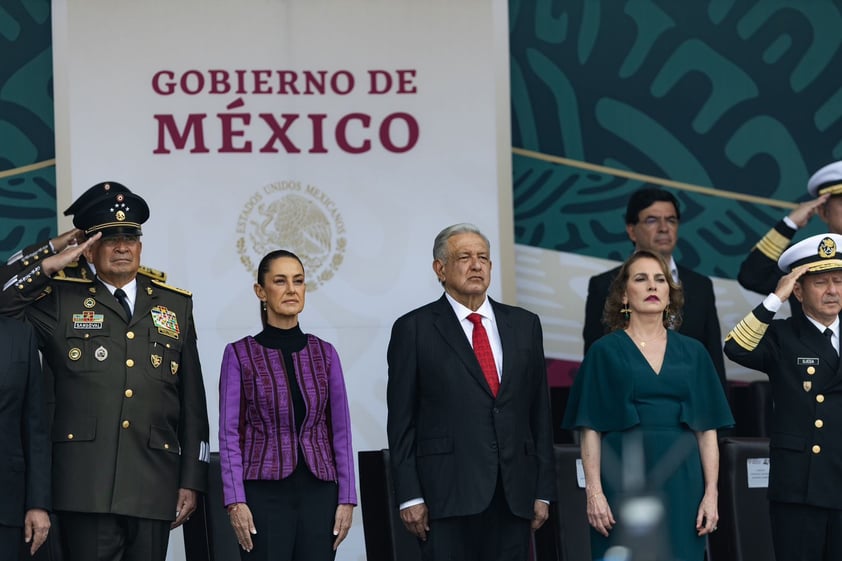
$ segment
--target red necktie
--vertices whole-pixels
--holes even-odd
[[[493,354],[486,331],[482,323],[482,316],[476,313],[471,313],[466,318],[474,324],[472,336],[473,349],[488,384],[494,397],[496,397],[499,389],[499,380]]]

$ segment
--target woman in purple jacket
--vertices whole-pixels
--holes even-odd
[[[294,253],[278,249],[264,256],[259,265],[254,291],[261,302],[262,332],[226,345],[220,375],[220,453],[224,501],[240,545],[242,560],[331,560],[350,527],[356,499],[349,407],[339,357],[333,345],[300,330],[297,317],[304,307],[306,286],[303,264]]]

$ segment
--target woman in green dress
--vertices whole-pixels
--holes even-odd
[[[706,535],[714,531],[719,517],[717,484],[719,464],[717,429],[733,426],[733,418],[710,356],[699,342],[667,328],[678,326],[684,298],[680,287],[673,280],[665,261],[655,253],[639,250],[626,261],[613,283],[604,307],[604,321],[611,331],[595,343],[585,357],[574,382],[564,420],[565,428],[581,430],[581,453],[586,482],[587,508],[593,559],[609,558],[615,546],[618,558],[623,558],[623,550],[634,557],[670,561],[703,561]]]

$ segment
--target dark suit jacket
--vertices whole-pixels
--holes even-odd
[[[725,342],[725,354],[740,365],[767,373],[769,377],[774,405],[770,443],[770,469],[769,498],[777,501],[810,505],[838,510],[842,504],[842,444],[838,431],[842,424],[842,374],[835,351],[818,329],[800,312],[787,319],[772,320],[773,315],[761,304],[732,330]]]
[[[723,358],[721,329],[717,313],[712,283],[710,278],[678,265],[678,275],[683,288],[685,300],[682,312],[683,321],[678,331],[683,334],[698,340],[704,345],[710,355],[721,382],[726,387],[725,367]],[[592,343],[605,334],[605,327],[602,321],[604,303],[608,295],[611,284],[621,268],[617,267],[611,270],[591,278],[589,283],[583,332],[584,350],[586,354]]]
[[[6,267],[16,271],[17,281],[0,294],[0,314],[22,316],[35,327],[44,359],[53,377],[55,408],[51,430],[53,461],[53,498],[55,510],[119,514],[161,520],[174,520],[179,487],[204,491],[207,485],[209,431],[205,395],[192,314],[192,299],[189,294],[142,275],[137,276],[137,293],[133,317],[127,322],[123,308],[100,281],[91,278],[58,276],[51,281],[39,272],[35,258],[27,263],[25,259]],[[0,276],[11,277],[7,269]]]
[[[0,525],[22,527],[26,510],[36,508],[51,510],[50,457],[50,445],[47,432],[42,378],[35,333],[29,325],[11,319],[0,318],[0,427],[0,505]]]
[[[555,500],[555,486],[551,424],[541,324],[537,316],[525,310],[491,301],[503,350],[501,385],[496,400],[492,395],[471,346],[448,300],[444,297],[407,314],[395,321],[388,349],[389,376],[387,393],[388,413],[387,427],[397,500],[401,503],[416,498],[424,498],[431,519],[477,514],[487,508],[494,493],[499,472],[509,506],[516,516],[532,519],[535,499]]]

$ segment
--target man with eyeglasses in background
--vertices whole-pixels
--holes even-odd
[[[117,182],[102,182],[88,189],[67,210],[76,229],[14,254],[3,269],[4,284],[0,297],[0,314],[25,318],[35,329],[50,381],[46,392],[52,397],[52,493],[65,561],[165,560],[170,530],[184,523],[197,506],[197,493],[207,490],[209,426],[190,293],[164,284],[162,276],[140,266],[142,224],[149,218],[149,208],[142,198]]]
[[[711,357],[723,387],[727,391],[720,324],[717,313],[712,283],[710,279],[676,263],[672,255],[678,241],[678,231],[680,220],[680,211],[677,199],[669,192],[659,188],[645,187],[633,192],[628,202],[625,217],[627,234],[635,250],[647,250],[660,254],[669,266],[674,280],[682,286],[684,294],[684,306],[682,310],[670,310],[672,314],[681,314],[683,320],[678,331],[683,334],[697,339],[704,345]],[[587,297],[583,333],[585,354],[595,341],[605,334],[605,327],[602,321],[603,309],[610,287],[620,268],[620,266],[590,278]]]

